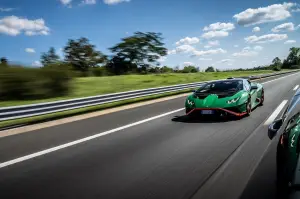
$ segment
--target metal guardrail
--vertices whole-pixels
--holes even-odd
[[[34,104],[28,105],[16,106],[0,108],[0,121],[10,120],[35,116],[64,111],[70,110],[92,106],[104,104],[114,102],[136,98],[166,93],[180,91],[188,89],[192,89],[200,86],[205,83],[210,82],[208,81],[204,82],[201,82],[169,86],[154,88],[123,92],[103,95],[81,98],[51,102]],[[285,74],[295,72],[300,70],[296,70],[292,71],[278,73],[266,74],[265,75],[242,77],[243,78],[247,78],[253,80]]]

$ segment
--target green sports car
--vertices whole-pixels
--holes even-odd
[[[264,100],[264,89],[262,84],[250,82],[249,80],[241,78],[230,78],[226,80],[220,80],[209,82],[204,84],[197,90],[192,94],[188,96],[185,103],[186,113],[188,115],[198,116],[199,115],[214,115],[222,116],[231,115],[240,117],[246,115],[250,115],[253,108],[263,104]]]

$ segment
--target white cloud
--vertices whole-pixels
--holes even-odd
[[[235,29],[235,28],[234,24],[230,23],[222,23],[219,22],[211,24],[209,26],[205,26],[203,30],[204,31],[229,31]]]
[[[192,57],[193,56],[202,56],[206,55],[219,54],[227,53],[227,51],[222,49],[223,48],[219,48],[217,49],[213,49],[205,51],[201,51],[195,50],[194,49]]]
[[[0,12],[9,12],[15,10],[15,8],[0,8]]]
[[[96,0],[83,0],[81,3],[81,4],[86,5],[93,5],[97,3]]]
[[[109,5],[113,5],[118,4],[124,2],[130,2],[130,0],[103,0],[104,3]]]
[[[61,3],[65,5],[69,5],[72,1],[73,0],[60,0]]]
[[[220,37],[226,37],[230,34],[228,32],[224,31],[210,31],[202,34],[202,38],[209,39]]]
[[[176,50],[170,50],[166,53],[169,55],[176,54]]]
[[[260,51],[264,49],[263,48],[262,46],[254,46],[254,48],[252,48],[256,51]]]
[[[291,12],[300,12],[300,8],[296,8],[296,9],[291,10]]]
[[[192,62],[184,62],[183,65],[186,66],[193,66],[196,65]]]
[[[167,58],[166,56],[162,57],[161,57],[156,61],[161,62],[165,62]]]
[[[180,39],[177,43],[176,41],[176,45],[179,45],[186,44],[186,45],[199,43],[200,40],[196,37],[189,38],[191,37],[187,37],[183,39]]]
[[[221,60],[215,63],[223,63],[234,62],[236,60],[230,59],[225,59]]]
[[[212,61],[212,58],[199,58],[200,61]]]
[[[245,40],[248,43],[265,43],[278,41],[287,39],[288,38],[287,34],[266,34],[268,35],[257,36],[253,35],[253,36],[246,37]]]
[[[211,46],[219,46],[220,44],[221,43],[217,40],[213,41],[209,41],[208,44]]]
[[[250,8],[244,11],[233,16],[236,20],[239,25],[247,26],[252,25],[283,20],[287,19],[287,18],[291,17],[290,9],[291,9],[298,4],[295,3],[285,3],[281,4],[274,4],[266,7],[262,7],[255,9]]]
[[[43,64],[39,61],[34,61],[32,64],[33,67],[41,67],[42,65]]]
[[[245,47],[242,50],[242,51],[235,53],[231,54],[235,57],[241,57],[245,56],[243,57],[248,56],[248,57],[251,56],[255,56],[259,53],[256,52],[259,51],[263,50],[263,47],[261,46],[255,46],[252,48],[249,46]]]
[[[245,57],[256,56],[257,54],[258,53],[250,48],[252,47],[245,47],[242,51],[235,53],[231,54],[235,57]]]
[[[179,53],[187,53],[195,51],[195,48],[189,45],[184,45],[176,47],[176,52]]]
[[[221,43],[217,40],[213,41],[208,41],[208,45],[205,45],[204,48],[210,48],[214,46],[219,46],[220,44]]]
[[[35,53],[35,49],[31,48],[27,48],[26,47],[25,52],[30,53]]]
[[[285,44],[289,44],[296,43],[296,40],[288,40],[283,43]]]
[[[238,45],[234,45],[235,48],[238,48],[240,46]]]
[[[27,36],[40,35],[48,35],[50,30],[45,24],[45,21],[42,19],[30,20],[25,18],[21,18],[14,16],[9,16],[1,19],[0,20],[0,33],[6,34],[8,35],[15,36],[21,34],[23,31]]]
[[[223,63],[232,62],[236,60],[230,59],[224,59],[219,62]]]
[[[288,23],[284,23],[273,28],[272,27],[272,32],[277,32],[275,33],[280,32],[294,31],[295,29],[294,24],[290,22]]]
[[[212,64],[214,66],[218,64],[222,64],[222,65],[226,63],[228,65],[232,65],[235,60],[233,59],[225,59],[218,61]]]
[[[258,27],[254,27],[252,31],[253,32],[259,32],[260,30],[261,29],[257,26]]]

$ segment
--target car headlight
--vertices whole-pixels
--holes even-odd
[[[226,102],[229,104],[236,103],[240,98],[239,97],[228,101]]]
[[[193,101],[187,100],[187,103],[191,106],[193,106],[195,103]]]

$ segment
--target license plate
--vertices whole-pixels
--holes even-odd
[[[214,114],[213,110],[202,110],[201,112],[202,114],[209,115]]]

